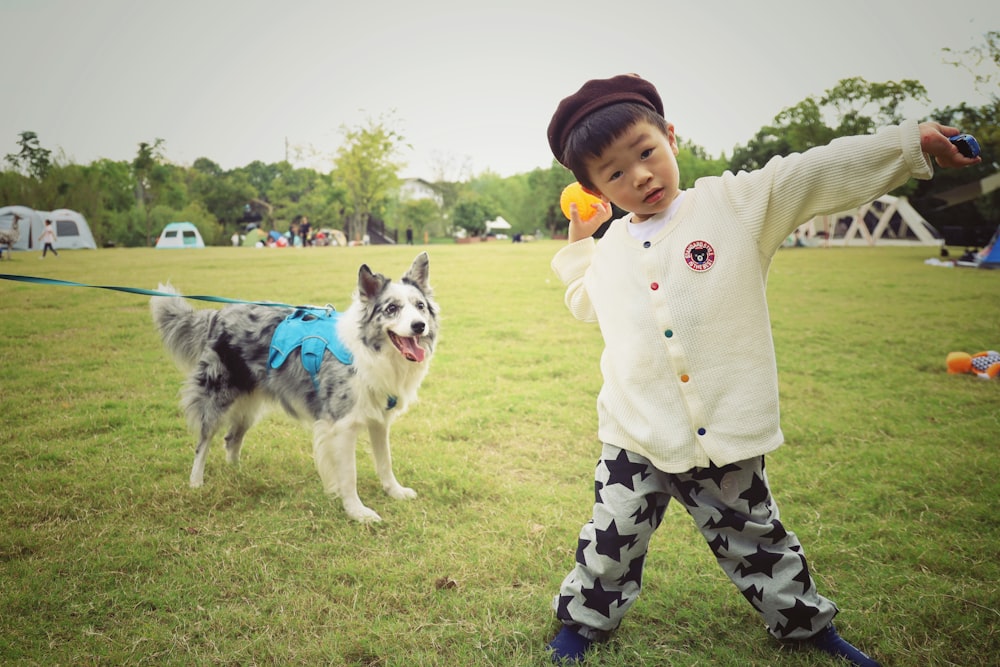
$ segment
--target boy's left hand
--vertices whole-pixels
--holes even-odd
[[[603,223],[611,219],[612,213],[612,208],[609,202],[603,201],[600,203],[592,205],[595,210],[593,216],[586,221],[581,220],[579,213],[578,206],[575,202],[570,204],[571,215],[568,233],[568,240],[570,244],[580,240],[591,237]]]
[[[949,137],[960,134],[961,130],[930,121],[919,124],[921,147],[923,152],[934,157],[937,164],[944,168],[960,168],[977,164],[983,161],[981,157],[970,158],[963,156],[956,146],[949,141]]]

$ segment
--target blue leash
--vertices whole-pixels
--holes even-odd
[[[300,311],[311,311],[314,317],[320,317],[320,311],[326,311],[322,317],[330,318],[335,317],[332,306],[323,307],[309,306],[293,306],[283,303],[239,300],[216,296],[175,294],[146,289],[116,286],[92,285],[56,279],[8,274],[0,274],[0,279],[37,284],[104,289],[142,295],[181,298],[229,304],[243,304],[273,307],[292,308],[298,310],[287,318],[292,319],[301,315]],[[307,355],[303,354],[302,362],[316,383],[316,376],[323,353],[329,344],[324,338],[323,349],[319,353],[320,360],[312,359],[307,364]],[[328,348],[340,362],[350,366],[353,362],[353,357],[347,349],[341,346]],[[392,410],[397,404],[397,397],[390,395],[387,399],[386,410]],[[269,363],[270,367],[275,367],[272,348],[272,358]],[[277,365],[284,362],[283,358]]]
[[[116,286],[92,285],[56,279],[7,274],[0,274],[0,279],[38,284],[44,284],[62,286],[93,288],[124,292],[148,296],[176,297],[205,301],[232,304],[244,304],[275,307],[292,308],[297,307],[288,304],[273,302],[249,301],[213,296],[175,294],[146,289]]]

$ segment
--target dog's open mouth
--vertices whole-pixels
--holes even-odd
[[[418,343],[418,337],[402,337],[397,335],[390,331],[389,336],[395,346],[407,360],[415,362],[423,362],[425,355],[425,351]]]

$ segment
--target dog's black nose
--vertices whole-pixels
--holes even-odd
[[[423,321],[416,321],[411,324],[411,330],[416,334],[421,334],[425,331],[426,325]]]

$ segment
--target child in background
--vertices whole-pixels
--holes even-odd
[[[43,244],[43,251],[41,259],[44,259],[48,251],[52,251],[54,255],[58,256],[58,253],[53,246],[57,239],[55,231],[52,225],[52,221],[46,218],[43,231],[39,238],[39,243]]]
[[[547,131],[553,155],[589,190],[603,198],[597,214],[584,223],[573,204],[568,244],[555,255],[551,266],[567,287],[565,301],[575,318],[599,323],[606,344],[600,363],[604,382],[597,401],[602,452],[596,468],[594,516],[580,531],[575,568],[567,575],[553,604],[562,628],[548,646],[554,661],[582,661],[592,643],[606,639],[638,597],[648,542],[672,498],[689,512],[722,568],[779,640],[800,641],[859,666],[878,667],[878,663],[840,637],[831,623],[839,608],[818,592],[797,536],[782,524],[766,477],[764,456],[783,443],[779,422],[777,370],[766,299],[766,276],[774,254],[792,231],[815,215],[840,211],[866,203],[916,177],[926,179],[932,176],[931,154],[944,167],[963,167],[980,161],[964,157],[947,139],[959,130],[934,123],[907,122],[872,135],[839,139],[803,153],[774,159],[757,171],[700,179],[691,190],[680,191],[675,127],[664,119],[662,100],[653,85],[634,74],[589,81],[559,104]],[[591,236],[611,215],[610,201],[631,214],[614,221],[598,244]]]

